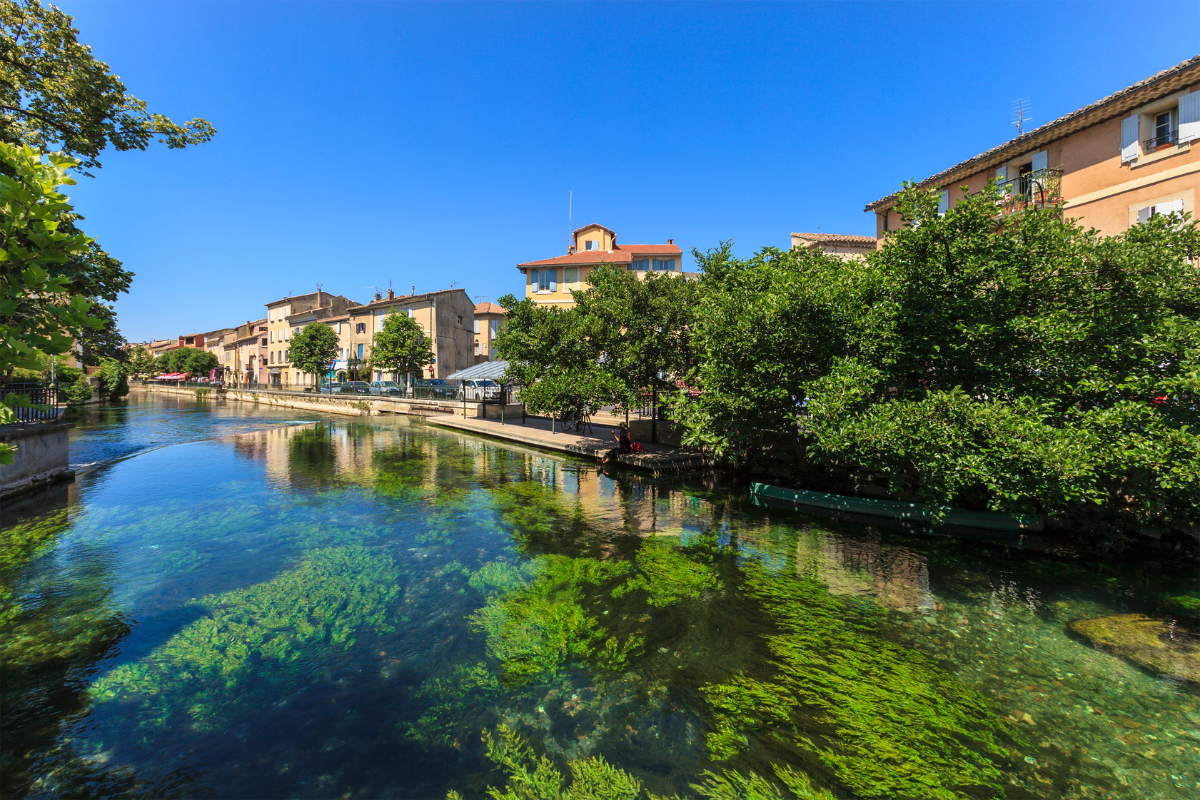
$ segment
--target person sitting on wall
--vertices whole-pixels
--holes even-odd
[[[613,431],[612,434],[618,443],[618,447],[607,452],[601,460],[600,464],[607,464],[616,460],[619,454],[626,454],[632,452],[632,443],[628,423],[621,421],[618,431]]]

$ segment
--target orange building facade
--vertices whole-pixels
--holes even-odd
[[[941,190],[941,210],[949,209],[967,193],[978,192],[994,179],[1005,193],[1004,214],[1031,206],[1060,202],[1065,216],[1107,235],[1116,235],[1156,214],[1180,212],[1195,214],[1200,185],[1200,55],[930,177],[918,185],[924,188]],[[876,214],[878,242],[903,224],[895,208],[896,194],[867,205],[865,210]]]

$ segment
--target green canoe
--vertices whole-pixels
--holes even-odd
[[[752,483],[750,488],[751,496],[770,498],[792,504],[921,523],[931,524],[929,511],[924,504],[843,496],[802,490],[796,490],[760,483]],[[983,512],[949,508],[940,524],[961,526],[1000,531],[1037,532],[1043,530],[1044,523],[1041,515],[1012,515],[995,512]]]

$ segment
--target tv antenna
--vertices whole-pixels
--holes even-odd
[[[574,244],[572,233],[573,198],[573,190],[569,190],[569,202],[568,225],[568,239],[569,247]]]
[[[363,288],[365,288],[372,289],[375,294],[379,294],[380,290],[378,286],[368,286]]]
[[[1012,109],[1013,118],[1012,123],[1018,129],[1018,137],[1023,135],[1024,129],[1033,119],[1031,112],[1031,104],[1029,98],[1021,98],[1013,102]]]

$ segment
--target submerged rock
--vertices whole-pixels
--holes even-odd
[[[1085,639],[1094,646],[1108,651],[1144,669],[1200,685],[1200,643],[1195,632],[1179,625],[1175,620],[1149,617],[1141,614],[1120,614],[1092,619],[1077,620],[1068,624],[1069,630]]]

